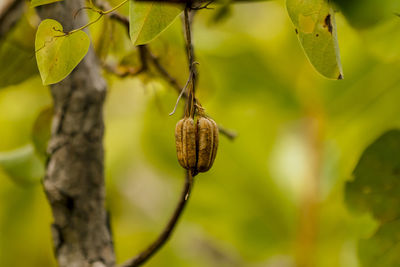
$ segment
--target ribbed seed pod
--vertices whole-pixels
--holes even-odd
[[[175,131],[175,137],[178,161],[183,168],[197,172],[207,172],[211,167],[215,159],[218,146],[218,128],[215,122],[211,119],[202,116],[197,119],[197,123],[195,126],[193,118],[184,118],[177,123]]]
[[[215,159],[218,146],[218,134],[219,134],[217,125],[212,119],[204,117],[200,117],[197,121],[197,133],[198,143],[197,151],[198,155],[197,162],[197,172],[205,172],[209,170],[213,164]]]
[[[197,159],[196,154],[196,128],[193,119],[189,118],[184,118],[177,123],[175,131],[175,137],[177,153],[178,160],[181,166],[186,169],[196,169],[196,163]]]

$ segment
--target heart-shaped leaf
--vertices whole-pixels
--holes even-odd
[[[43,84],[46,85],[57,83],[67,77],[83,58],[86,54],[90,45],[90,40],[87,34],[83,31],[79,31],[69,34],[64,34],[62,25],[58,22],[50,19],[45,19],[39,26],[36,35],[35,46],[37,63]]]
[[[129,16],[130,20],[130,35],[132,42],[136,45],[146,44],[154,39],[170,25],[174,20],[183,10],[183,5],[177,5],[162,3],[150,2],[152,3],[142,3],[135,1],[130,1],[130,12]]]
[[[319,73],[328,78],[335,79],[342,79],[343,77],[336,31],[336,26],[333,9],[329,5],[329,1],[323,0],[287,0],[286,4],[289,15],[293,23],[296,28],[296,32],[304,50],[308,58],[311,63]]]

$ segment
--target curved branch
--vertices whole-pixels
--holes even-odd
[[[166,242],[169,238],[175,227],[189,199],[190,195],[193,185],[193,177],[192,173],[188,170],[185,177],[185,183],[184,188],[180,197],[180,200],[172,216],[167,225],[163,231],[155,241],[143,251],[136,256],[132,259],[124,263],[121,267],[136,267],[141,265],[151,258]]]

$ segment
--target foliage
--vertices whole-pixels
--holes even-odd
[[[399,127],[400,70],[398,42],[400,34],[399,18],[390,13],[366,23],[359,17],[375,15],[356,8],[348,9],[336,0],[343,13],[335,13],[342,61],[347,78],[339,82],[326,79],[313,69],[301,50],[292,25],[296,17],[295,12],[303,13],[302,6],[286,6],[290,19],[281,1],[229,5],[230,15],[219,23],[210,24],[216,13],[212,10],[199,10],[194,23],[194,40],[200,76],[198,96],[206,110],[218,123],[240,133],[234,143],[221,136],[219,151],[213,168],[207,173],[198,177],[190,203],[171,241],[147,266],[293,266],[308,241],[313,244],[308,256],[320,267],[398,266],[398,221],[397,210],[387,203],[398,203],[397,186],[388,188],[386,183],[397,184],[395,171],[398,158],[398,129],[385,134],[369,147],[357,165],[352,182],[347,181],[366,146],[387,130]],[[121,79],[105,72],[109,87],[105,109],[106,127],[105,149],[106,161],[107,208],[111,213],[111,223],[119,263],[125,260],[152,240],[164,225],[176,202],[183,182],[183,172],[176,160],[173,131],[180,114],[168,116],[176,101],[177,93],[152,68],[140,75]],[[33,14],[26,14],[5,39],[0,41],[0,164],[0,266],[55,266],[49,226],[53,220],[39,180],[43,173],[46,142],[49,136],[50,94],[36,70],[34,41],[36,22]],[[126,28],[106,16],[89,28],[92,42],[103,63],[121,63],[124,69],[135,69],[139,66],[138,51],[126,35]],[[179,84],[185,84],[187,77],[187,64],[180,20],[171,17],[170,24],[151,33],[155,38],[148,45]],[[309,198],[315,197],[316,216],[315,239],[301,240],[301,215]],[[307,50],[322,55],[320,46],[311,41],[315,51],[306,45],[299,34],[300,41],[312,64],[318,69]],[[81,32],[58,37],[57,45],[66,45]],[[380,2],[383,10],[391,10],[394,2],[369,0],[364,3]],[[374,197],[364,198],[365,184],[374,189]],[[335,39],[324,38],[332,50]],[[337,62],[331,49],[329,63]],[[316,195],[309,196],[310,188],[317,188]],[[89,11],[92,20],[99,14]],[[320,10],[328,11],[327,6],[319,6]],[[115,7],[120,1],[110,1]]]
[[[35,44],[36,54],[36,58],[40,74],[44,85],[50,85],[61,81],[74,69],[87,53],[90,44],[90,40],[86,33],[82,31],[79,31],[72,34],[64,34],[62,25],[56,21],[51,19],[47,19],[42,21],[37,30]]]
[[[177,16],[182,12],[183,8],[181,5],[170,5],[163,3],[149,2],[151,3],[142,3],[135,1],[130,1],[130,35],[132,42],[136,45],[146,44],[151,41],[155,38],[170,25]]]
[[[290,16],[296,28],[295,30],[304,49],[306,54],[313,65],[321,74],[329,78],[336,79],[343,79],[342,69],[340,61],[339,48],[338,44],[335,17],[334,11],[327,1],[323,0],[304,1],[300,0],[287,0],[286,4]]]

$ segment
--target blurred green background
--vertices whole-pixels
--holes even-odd
[[[196,17],[193,32],[200,75],[198,97],[208,113],[221,125],[239,134],[233,142],[222,136],[215,164],[209,172],[197,176],[191,199],[171,240],[146,266],[187,266],[194,267],[217,266],[288,267],[292,266],[353,267],[360,266],[357,251],[357,240],[368,237],[375,231],[376,223],[370,216],[350,211],[344,203],[343,188],[365,147],[388,129],[398,128],[400,124],[400,20],[390,8],[394,1],[381,1],[382,16],[373,20],[360,16],[362,11],[345,7],[336,17],[344,74],[343,81],[327,80],[318,74],[306,59],[282,1],[236,4],[230,8],[227,17],[215,22],[217,10],[202,10]],[[110,212],[118,263],[127,260],[151,242],[163,228],[177,203],[184,181],[184,173],[175,158],[174,128],[182,113],[183,102],[174,116],[168,116],[177,98],[176,92],[153,71],[137,77],[120,79],[104,71],[109,87],[105,108],[106,132],[105,138],[106,162],[107,208]],[[41,186],[42,160],[32,149],[32,130],[39,113],[51,106],[51,98],[48,88],[43,87],[34,64],[33,36],[36,20],[31,9],[27,11],[23,19],[0,45],[0,75],[2,79],[0,91],[0,239],[0,266],[55,266],[50,229],[51,213]],[[90,28],[95,49],[103,61],[138,65],[137,54],[121,25],[106,18]],[[150,45],[152,50],[182,85],[188,76],[185,56],[181,22],[178,18],[172,26]],[[20,48],[11,58],[8,46]],[[36,138],[47,134],[34,131]]]

